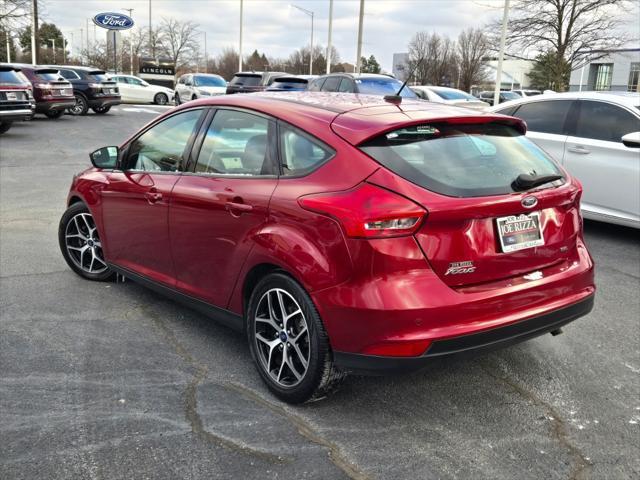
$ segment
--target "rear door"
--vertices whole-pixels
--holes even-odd
[[[130,143],[123,153],[122,170],[109,173],[108,184],[102,191],[102,206],[106,237],[103,239],[106,257],[108,261],[158,282],[171,286],[176,284],[168,232],[168,214],[173,187],[181,175],[186,163],[185,158],[195,138],[194,134],[201,119],[203,109],[192,109],[169,116],[150,127]]]
[[[559,163],[563,163],[564,151],[564,147],[568,134],[568,117],[575,100],[545,100],[529,102],[521,104],[512,115],[522,119],[527,123],[527,136]]]
[[[190,173],[183,175],[174,187],[169,218],[171,244],[175,262],[178,288],[188,294],[220,307],[226,307],[241,268],[253,244],[252,236],[258,233],[267,219],[269,203],[278,181],[275,163],[275,123],[272,119],[256,113],[231,109],[218,109],[210,124],[201,135],[191,161]]]
[[[640,153],[637,148],[626,147],[620,140],[625,134],[640,131],[640,117],[621,106],[606,102],[591,100],[579,100],[575,132],[567,138],[564,164],[568,171],[578,178],[584,186],[583,203],[585,210],[599,214],[619,217],[636,222],[640,220]]]

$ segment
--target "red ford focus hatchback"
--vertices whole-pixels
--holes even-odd
[[[526,125],[515,118],[411,100],[396,104],[376,97],[314,93],[229,96],[190,102],[154,120],[119,147],[104,147],[90,155],[94,166],[74,178],[58,235],[63,256],[74,271],[90,280],[108,280],[117,273],[168,294],[246,334],[258,371],[272,392],[287,402],[298,403],[325,395],[347,372],[378,373],[416,369],[438,356],[512,344],[559,328],[591,310],[595,291],[592,261],[583,241],[579,183],[524,136]]]

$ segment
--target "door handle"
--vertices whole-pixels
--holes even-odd
[[[161,195],[163,194],[158,192],[154,189],[145,193],[144,195],[147,200],[150,204],[154,204],[161,200],[163,196]]]
[[[225,205],[226,210],[230,212],[233,216],[239,216],[240,214],[249,212],[253,210],[253,206],[244,203],[232,202],[227,202]]]
[[[577,145],[576,146],[572,146],[568,148],[568,152],[569,151],[573,153],[584,154],[589,154],[590,150],[583,146]]]

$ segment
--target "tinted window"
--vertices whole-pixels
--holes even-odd
[[[142,171],[181,171],[184,165],[184,152],[202,111],[198,110],[191,110],[170,117],[149,129],[131,144],[128,162],[128,169]]]
[[[76,73],[70,70],[64,70],[64,69],[59,71],[61,76],[67,79],[78,79],[79,77]]]
[[[61,75],[56,71],[36,71],[35,73],[37,76],[39,78],[46,81],[60,81],[61,79]]]
[[[438,90],[432,89],[431,91],[441,98],[447,100],[456,100],[460,99],[469,100],[477,100],[476,98],[469,94],[462,91],[450,90]]]
[[[326,77],[322,77],[315,80],[311,83],[309,87],[309,91],[320,91],[326,79]]]
[[[403,83],[396,79],[390,78],[363,78],[354,80],[358,89],[358,93],[364,94],[381,95],[394,95],[399,91],[403,84]],[[413,98],[417,98],[416,94],[407,86],[405,86],[400,93],[401,97]]]
[[[0,84],[21,84],[25,82],[20,75],[16,72],[12,70],[0,70]]]
[[[461,125],[433,124],[408,127],[385,134],[361,146],[362,150],[383,165],[409,181],[432,191],[451,196],[467,197],[513,193],[512,182],[521,174],[547,175],[561,173],[556,165],[543,151],[512,127],[498,124]]]
[[[339,92],[352,93],[355,91],[354,87],[354,83],[351,79],[347,78],[342,78],[338,90]]]
[[[303,175],[311,171],[331,157],[335,153],[329,147],[294,129],[286,126],[280,128],[281,136],[281,155],[282,159],[283,175],[287,176],[294,175]]]
[[[551,100],[523,104],[515,111],[514,115],[526,121],[528,130],[535,132],[557,134],[561,135],[567,133],[564,126],[568,112],[573,102],[572,100]]]
[[[505,115],[513,115],[516,110],[518,107],[518,105],[514,106],[512,106],[505,108],[501,109],[495,112],[497,113]]]
[[[89,78],[89,80],[94,80],[98,82],[109,81],[110,81],[110,78],[105,72],[101,71],[93,71],[87,75]]]
[[[198,157],[195,172],[200,173],[241,175],[257,175],[273,173],[268,153],[268,140],[269,120],[259,116],[231,110],[218,110],[208,130]]]
[[[341,81],[341,77],[328,77],[325,81],[321,89],[323,91],[330,92],[334,92],[338,90],[338,87]]]
[[[517,99],[522,98],[518,93],[512,92],[501,92],[500,95],[500,99],[504,101],[508,101]]]
[[[617,142],[621,142],[621,137],[632,132],[640,131],[640,120],[629,112],[620,107],[608,103],[593,101],[579,101],[580,109],[576,127],[576,136],[578,137]]]
[[[127,77],[128,84],[129,83],[133,85],[137,85],[139,86],[143,85],[143,82],[139,79],[131,77]]]
[[[237,75],[228,83],[231,85],[254,86],[259,86],[261,82],[262,76],[260,75]]]
[[[226,83],[221,77],[209,76],[194,76],[194,85],[197,86],[223,87],[226,87]]]

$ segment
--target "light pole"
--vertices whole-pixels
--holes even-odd
[[[499,100],[501,85],[502,70],[504,54],[506,37],[510,0],[505,0],[503,16],[502,22],[502,26],[498,64],[496,75],[496,82],[494,92],[494,106],[497,106],[499,104]]]
[[[55,43],[55,39],[48,39],[49,42],[52,42],[53,54],[53,62],[55,65],[56,61],[56,54]]]
[[[133,37],[132,39],[133,34],[133,30],[132,29],[129,33],[130,51],[130,75],[133,75]],[[130,19],[131,17],[132,19],[132,14],[133,8],[124,8],[122,9],[128,11]]]
[[[361,69],[362,39],[363,30],[364,8],[364,0],[360,0],[359,23],[357,45],[356,73],[360,74]]]
[[[240,0],[240,13],[239,36],[239,62],[238,71],[241,72],[243,67],[243,0]]]
[[[313,75],[313,52],[314,30],[314,12],[292,4],[291,6],[301,11],[307,15],[311,17],[311,29],[310,50],[309,75]]]
[[[152,23],[152,5],[151,0],[149,0],[149,52],[152,58],[155,58],[155,53],[153,44]]]
[[[332,46],[332,29],[333,7],[333,0],[330,0],[329,18],[328,31],[328,35],[327,50],[326,57],[327,61],[326,68],[326,74],[330,73],[331,62]]]

